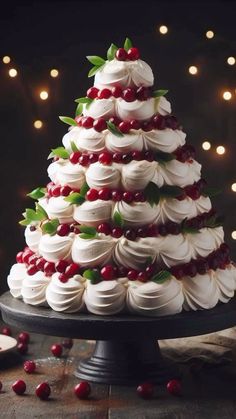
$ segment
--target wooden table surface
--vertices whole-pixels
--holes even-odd
[[[201,368],[199,363],[182,366],[183,374],[182,384],[184,394],[180,397],[175,397],[168,394],[164,386],[156,386],[154,395],[151,400],[144,400],[137,396],[135,387],[101,385],[91,384],[92,390],[90,398],[86,400],[80,400],[73,394],[73,387],[80,381],[72,375],[79,359],[86,357],[90,354],[94,343],[90,341],[74,340],[74,345],[61,359],[51,356],[50,347],[54,342],[61,342],[61,338],[32,334],[28,354],[24,356],[19,356],[15,350],[0,358],[0,380],[3,384],[3,388],[0,394],[0,419],[12,418],[21,419],[33,418],[56,419],[67,418],[90,419],[183,419],[208,419],[215,418],[226,419],[236,418],[236,355],[231,364]],[[52,392],[49,401],[42,401],[35,396],[34,392],[37,385],[44,381],[48,381],[51,387]],[[26,393],[20,397],[11,390],[11,385],[17,379],[25,380],[27,387]],[[26,374],[22,366],[25,359],[34,359],[37,363],[37,371],[33,374]],[[12,328],[14,338],[18,335],[19,331]],[[0,331],[3,325],[0,321]]]

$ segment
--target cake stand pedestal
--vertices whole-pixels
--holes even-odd
[[[177,365],[171,364],[162,356],[158,343],[158,339],[166,339],[198,335],[218,331],[236,325],[236,298],[231,299],[228,304],[219,304],[213,309],[194,312],[183,312],[179,314],[165,316],[157,318],[127,315],[105,316],[98,316],[90,314],[68,314],[58,313],[48,308],[39,308],[27,305],[11,296],[10,291],[0,296],[0,304],[3,320],[8,324],[29,331],[47,335],[96,340],[96,345],[93,353],[89,359],[80,362],[75,373],[78,378],[98,383],[133,385],[145,381],[150,381],[154,383],[164,383],[170,379],[179,377],[180,375]]]

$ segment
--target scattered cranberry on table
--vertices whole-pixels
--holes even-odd
[[[21,342],[27,344],[28,344],[30,340],[30,336],[29,333],[25,332],[21,332],[18,337],[18,341],[19,343]]]
[[[25,372],[30,374],[34,372],[36,370],[36,366],[35,362],[31,360],[28,360],[24,362],[23,367],[23,368]]]
[[[10,328],[5,326],[5,327],[2,328],[2,334],[9,336],[13,335],[12,334],[11,329]]]
[[[154,388],[153,384],[149,382],[145,382],[141,384],[137,387],[137,394],[141,397],[145,399],[148,399],[152,397],[153,396]]]
[[[47,400],[49,398],[51,391],[51,389],[48,383],[46,382],[42,382],[44,383],[40,383],[36,388],[35,393],[41,400]]]
[[[180,394],[181,396],[182,388],[181,383],[180,381],[176,379],[173,379],[168,382],[166,387],[168,392],[173,395],[179,396]]]
[[[28,351],[28,345],[26,343],[20,342],[19,342],[17,346],[17,350],[21,355],[25,355]]]
[[[61,357],[63,350],[62,345],[60,344],[53,344],[51,347],[51,351],[54,356],[57,357]]]
[[[74,392],[76,396],[80,399],[87,399],[89,395],[91,392],[91,388],[90,384],[86,381],[82,381],[74,387]]]
[[[12,385],[12,389],[16,394],[21,395],[25,392],[26,388],[26,385],[24,381],[22,380],[19,380],[15,381]]]

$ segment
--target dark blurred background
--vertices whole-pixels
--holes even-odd
[[[141,2],[116,1],[13,1],[1,6],[0,19],[0,97],[1,173],[0,262],[1,266],[0,291],[6,290],[6,275],[15,259],[15,254],[24,247],[24,228],[17,224],[25,207],[34,205],[25,195],[35,187],[45,185],[48,181],[46,169],[48,165],[47,157],[51,148],[59,146],[67,127],[59,121],[58,115],[74,116],[75,106],[74,99],[83,96],[93,80],[86,77],[90,67],[85,55],[104,55],[111,42],[121,47],[126,36],[130,37],[139,48],[143,59],[152,66],[155,77],[155,87],[169,89],[168,99],[172,102],[173,112],[182,123],[189,142],[196,146],[198,160],[203,164],[203,174],[212,186],[222,188],[224,193],[213,201],[220,213],[225,215],[226,239],[236,253],[236,241],[230,236],[236,228],[235,194],[230,187],[236,180],[235,160],[236,152],[236,65],[227,64],[227,57],[236,57],[236,47],[235,2],[216,1],[154,2],[145,0]],[[39,92],[46,89],[49,96],[47,100],[40,100]],[[223,91],[231,91],[232,99],[227,101],[222,98]],[[212,144],[208,152],[202,149],[202,143],[207,140]],[[187,69],[194,64],[199,72],[192,76]],[[218,145],[225,146],[225,153],[220,155],[215,152]],[[36,129],[33,124],[36,119],[43,122],[42,129]],[[58,77],[52,78],[49,71],[54,68],[59,71]],[[164,24],[168,29],[167,34],[161,34],[158,28]],[[17,69],[17,77],[9,77],[10,68]],[[214,38],[208,39],[205,33],[210,30],[214,32]],[[4,56],[10,56],[11,62],[5,65],[2,60]]]

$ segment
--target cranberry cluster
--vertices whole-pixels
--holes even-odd
[[[134,119],[122,121],[117,117],[111,117],[108,121],[112,123],[118,128],[121,133],[128,133],[132,129],[136,130],[141,129],[146,132],[150,131],[154,129],[163,130],[166,128],[169,128],[175,130],[180,128],[179,124],[175,116],[171,115],[163,116],[159,114],[155,114],[150,120],[142,122]],[[101,118],[95,119],[90,116],[78,116],[74,119],[78,125],[83,127],[87,129],[94,128],[97,132],[101,132],[107,129],[107,123],[105,119]]]
[[[156,160],[156,153],[151,150],[141,151],[135,150],[130,152],[124,153],[120,153],[116,152],[112,153],[107,151],[104,151],[98,154],[94,153],[81,153],[80,151],[76,151],[71,153],[69,159],[72,164],[80,164],[83,166],[87,166],[93,163],[99,162],[105,165],[109,165],[113,162],[127,164],[134,160],[137,161],[146,160],[150,162]],[[177,160],[183,162],[190,161],[195,158],[195,148],[191,145],[185,145],[180,147],[175,151],[173,153],[176,157]],[[62,192],[66,193],[67,189]]]
[[[117,60],[122,61],[131,60],[129,61],[134,61],[139,59],[140,57],[140,53],[138,49],[139,48],[133,47],[129,48],[127,52],[124,48],[119,48],[116,52],[115,56]]]
[[[142,86],[137,88],[133,88],[129,87],[125,89],[123,89],[119,86],[115,86],[110,89],[106,88],[100,90],[95,87],[92,87],[87,90],[87,97],[91,99],[109,99],[110,97],[121,98],[125,100],[127,102],[132,102],[136,100],[145,101],[151,97],[152,97],[153,93],[153,89],[152,87],[148,87]]]
[[[189,263],[175,266],[171,267],[170,271],[177,279],[181,279],[183,276],[187,275],[193,278],[197,273],[202,275],[206,273],[210,269],[214,270],[221,269],[225,269],[230,262],[230,257],[229,255],[230,251],[228,246],[226,243],[222,243],[218,249],[212,252],[205,258],[192,259]]]

